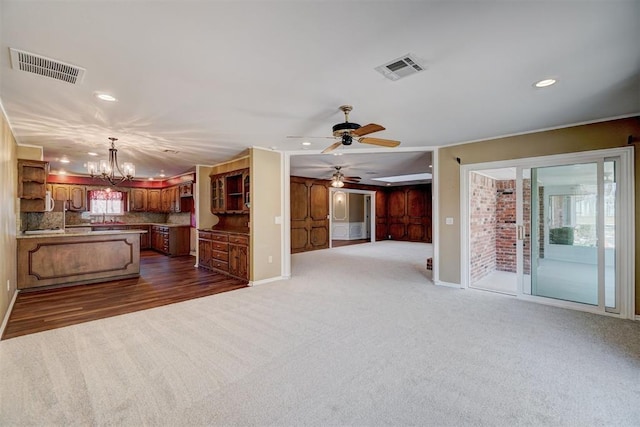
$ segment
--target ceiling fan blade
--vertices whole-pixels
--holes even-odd
[[[362,143],[382,146],[389,147],[396,147],[400,145],[400,141],[386,139],[374,138],[359,138],[358,142]]]
[[[371,123],[370,123],[355,130],[351,132],[351,134],[359,137],[359,136],[363,136],[372,133],[384,130],[386,129],[382,126],[377,124]]]
[[[306,139],[335,139],[335,137],[333,136],[319,137],[321,136],[286,136],[286,138]]]
[[[358,183],[361,181],[358,179],[350,179],[345,177],[344,180],[344,182]]]
[[[355,180],[359,180],[363,179],[361,177],[353,176],[345,176],[345,179]]]
[[[341,144],[342,146],[342,141],[338,141],[328,147],[324,150],[323,149],[322,154],[325,154],[330,152],[334,150],[340,146]]]

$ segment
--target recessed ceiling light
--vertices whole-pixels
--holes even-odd
[[[163,173],[159,174],[160,177],[164,177],[167,176]]]
[[[551,78],[547,79],[541,80],[535,83],[535,87],[541,88],[550,86],[556,83],[556,80]]]
[[[149,181],[153,181],[154,178],[153,177],[149,177],[148,179]]]
[[[344,153],[333,153],[334,156],[340,156]]]
[[[104,101],[113,102],[117,101],[117,99],[113,96],[109,94],[105,93],[95,93],[95,96],[99,99]]]
[[[91,156],[97,156],[98,154],[94,152],[88,152],[87,154]]]
[[[306,146],[310,146],[311,144],[311,142],[306,141],[301,143],[303,144],[301,145]]]
[[[61,170],[58,171],[58,175],[66,175],[66,171],[61,169]]]
[[[68,158],[64,157],[60,159],[60,162],[63,163],[70,163],[70,160]]]

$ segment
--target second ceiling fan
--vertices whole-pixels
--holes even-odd
[[[328,153],[343,145],[347,146],[352,144],[354,139],[358,142],[362,143],[388,147],[397,147],[401,141],[379,138],[363,137],[372,133],[385,130],[383,126],[373,123],[362,126],[356,123],[349,122],[349,113],[354,108],[349,105],[343,105],[339,108],[345,113],[345,122],[337,124],[333,126],[333,137],[326,138],[335,138],[339,140],[322,151],[322,154]],[[307,138],[300,136],[291,136],[288,138]]]

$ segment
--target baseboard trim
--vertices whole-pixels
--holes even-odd
[[[282,276],[279,276],[271,278],[255,281],[251,281],[249,282],[249,286],[254,286],[261,285],[277,281],[284,280],[288,280],[289,278],[290,277]]]
[[[434,283],[436,286],[440,286],[453,288],[457,289],[461,289],[464,287],[460,284],[458,284],[436,280],[438,281],[434,281]]]
[[[4,317],[1,325],[0,326],[0,336],[1,338],[3,334],[7,324],[15,302],[17,298],[18,290],[15,290],[14,293]]]

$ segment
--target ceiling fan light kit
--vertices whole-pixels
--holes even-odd
[[[386,129],[383,126],[373,123],[362,126],[359,123],[349,122],[349,114],[353,108],[351,105],[343,105],[339,107],[345,116],[345,122],[336,124],[332,128],[333,136],[337,141],[322,151],[322,155],[328,153],[343,145],[347,146],[352,145],[354,138],[360,143],[375,145],[386,147],[395,147],[399,145],[400,141],[377,138],[366,138],[363,136]],[[309,138],[302,136],[290,136],[290,138]]]
[[[340,166],[334,166],[335,170],[337,170],[333,173],[330,186],[339,188],[344,187],[345,181],[355,183],[359,182],[361,178],[359,177],[348,177],[344,175],[341,171],[342,167]]]

